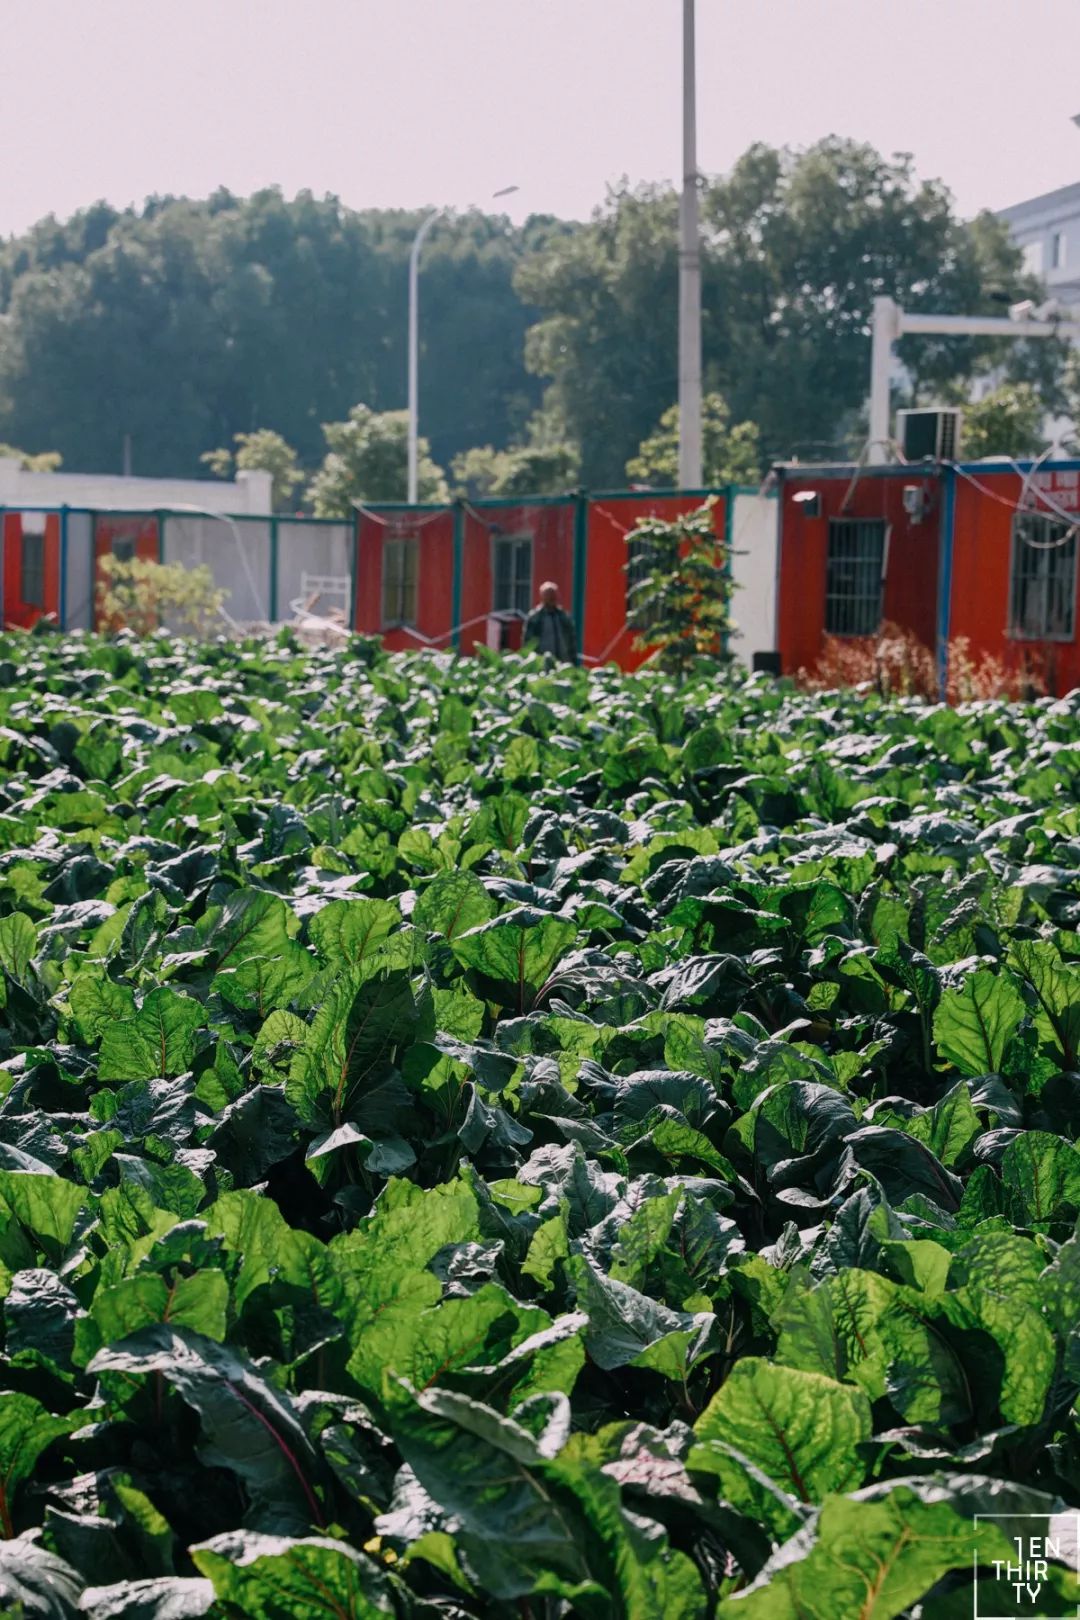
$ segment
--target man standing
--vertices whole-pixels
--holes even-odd
[[[540,652],[549,654],[557,660],[574,664],[579,663],[575,625],[572,618],[559,604],[557,584],[549,580],[540,585],[540,602],[526,620],[522,644],[526,649],[532,642]]]

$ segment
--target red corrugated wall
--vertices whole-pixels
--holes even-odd
[[[828,524],[832,518],[883,519],[890,525],[888,558],[883,596],[883,619],[912,633],[929,650],[935,647],[942,482],[936,471],[922,474],[905,470],[902,476],[865,469],[852,485],[853,469],[839,476],[785,474],[782,487],[779,594],[777,606],[778,643],[783,674],[814,668],[824,648]],[[924,491],[924,516],[914,523],[903,508],[904,485],[917,483]],[[815,491],[820,497],[820,516],[808,518],[794,496],[801,491]]]
[[[535,606],[540,584],[550,580],[558,586],[561,603],[568,612],[573,607],[574,500],[540,503],[523,502],[465,507],[461,596],[462,651],[472,651],[477,644],[487,644],[487,619],[493,609],[493,545],[497,537],[530,537],[532,541],[532,574],[530,606]]]
[[[1044,641],[1010,636],[1008,628],[1010,600],[1012,529],[1015,509],[1024,493],[1024,481],[1016,471],[991,471],[981,466],[968,475],[957,474],[955,486],[949,640],[967,639],[971,656],[988,653],[1016,672],[1027,670],[1044,680],[1048,690],[1060,694],[1080,684],[1080,644],[1075,635],[1071,641]],[[1055,507],[1071,515],[1080,511],[1080,474],[1075,466],[1036,473],[1028,485],[1027,502],[1033,510],[1058,516]]]
[[[636,650],[633,645],[635,633],[626,627],[626,565],[628,554],[628,534],[641,518],[658,517],[667,521],[700,508],[705,498],[701,495],[619,494],[588,498],[587,558],[584,645],[585,658],[594,662],[614,661],[625,669],[636,669],[648,655],[647,650]],[[712,513],[717,537],[724,538],[726,515],[726,497],[718,497]]]
[[[48,614],[59,615],[60,573],[60,517],[56,512],[45,515],[43,583],[44,606],[33,606],[24,602],[22,594],[22,513],[8,510],[3,517],[3,617],[5,624],[28,629],[40,618]]]
[[[432,643],[449,648],[452,628],[453,560],[453,511],[449,508],[432,511],[364,512],[358,513],[355,628],[361,633],[380,636],[389,650],[412,650]],[[387,539],[417,539],[420,546],[417,579],[416,635],[407,626],[384,630],[382,622],[383,546]]]

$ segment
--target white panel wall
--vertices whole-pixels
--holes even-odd
[[[313,577],[331,578],[349,581],[348,590],[343,595],[327,593],[313,605],[312,612],[320,614],[342,607],[351,621],[352,600],[353,532],[349,523],[329,524],[282,520],[278,524],[277,618],[285,622],[293,617],[292,603],[304,597],[305,574],[309,588]]]
[[[737,588],[732,601],[732,612],[739,633],[732,638],[731,647],[736,660],[750,668],[754,652],[776,650],[776,583],[778,503],[775,497],[755,494],[740,494],[735,497],[732,528],[733,578]]]
[[[190,569],[204,564],[210,569],[216,585],[227,592],[224,607],[230,618],[241,624],[268,622],[270,615],[270,520],[239,520],[233,523],[207,517],[190,517],[167,514],[164,519],[163,560],[167,563],[180,563]]]
[[[66,565],[64,587],[64,628],[90,630],[93,624],[93,516],[87,512],[69,512],[67,518]]]

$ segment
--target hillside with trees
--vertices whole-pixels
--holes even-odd
[[[348,210],[335,198],[266,190],[244,200],[223,190],[202,201],[157,196],[135,211],[96,204],[63,223],[50,217],[0,248],[0,440],[62,457],[67,469],[117,470],[129,435],[136,473],[190,476],[266,464],[274,474],[278,504],[335,509],[354,495],[385,499],[404,463],[403,417],[405,400],[407,264],[417,213]],[[522,228],[476,211],[440,220],[423,249],[421,427],[427,441],[428,489],[506,494],[667,479],[676,428],[677,196],[668,187],[621,185],[585,225],[534,216]],[[833,137],[800,154],[754,145],[727,175],[703,183],[704,386],[712,396],[718,464],[751,473],[779,457],[846,453],[861,442],[872,297],[888,292],[913,309],[998,313],[1016,299],[1039,294],[1002,226],[989,215],[961,222],[943,185],[918,179],[907,157],[886,159],[867,147]],[[963,394],[975,376],[993,371],[1007,384],[1032,383],[1047,406],[1058,407],[1059,346],[974,340],[909,340],[901,347],[915,400]]]

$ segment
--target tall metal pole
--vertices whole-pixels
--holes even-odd
[[[881,465],[889,460],[890,393],[890,378],[892,363],[892,346],[899,333],[899,308],[890,296],[876,296],[873,301],[871,337],[871,369],[869,415],[869,443],[867,449],[867,459],[870,464]]]
[[[701,264],[700,260],[696,139],[695,0],[683,0],[683,177],[680,211],[679,292],[679,483],[682,488],[702,487],[701,369]]]
[[[411,248],[409,261],[408,356],[408,430],[407,503],[416,505],[418,497],[418,283],[419,255],[424,238],[443,210],[434,208],[425,218],[418,229]]]

